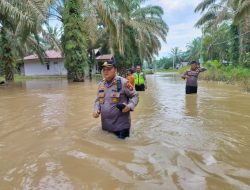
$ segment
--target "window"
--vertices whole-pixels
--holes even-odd
[[[54,62],[54,64],[58,64],[58,62]]]
[[[50,70],[50,64],[48,63],[45,65],[47,66],[47,70]]]

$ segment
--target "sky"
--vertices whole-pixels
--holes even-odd
[[[169,27],[169,32],[167,36],[167,43],[162,42],[162,48],[160,52],[159,53],[158,58],[165,56],[169,56],[169,54],[172,48],[177,47],[179,47],[182,51],[186,50],[186,45],[190,42],[196,37],[197,37],[201,36],[201,32],[200,29],[195,28],[194,26],[196,22],[199,18],[200,17],[199,13],[194,13],[194,10],[196,6],[202,0],[148,0],[146,4],[154,5],[158,5],[162,7],[164,11],[164,15],[163,18]]]

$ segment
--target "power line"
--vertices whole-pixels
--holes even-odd
[[[229,40],[227,40],[223,42],[215,43],[210,45],[210,47],[215,45],[219,45],[225,43],[226,43],[235,39],[240,38],[240,37],[245,35],[249,33],[250,33],[250,31],[248,31],[244,33]]]

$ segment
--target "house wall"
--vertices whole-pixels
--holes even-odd
[[[99,65],[98,67],[98,63],[95,63],[92,67],[92,73],[93,75],[98,74],[100,74],[100,71],[98,69]]]
[[[67,71],[64,66],[63,60],[51,60],[48,62],[49,68],[47,68],[47,64],[46,63],[42,64],[37,60],[33,61],[28,61],[24,63],[24,72],[25,76],[29,76],[54,75],[67,75]]]

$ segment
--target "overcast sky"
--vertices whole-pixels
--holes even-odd
[[[161,6],[164,10],[164,17],[163,17],[165,21],[168,25],[170,30],[169,31],[167,38],[167,43],[162,43],[162,48],[159,54],[159,57],[166,56],[168,56],[170,51],[172,47],[178,47],[185,51],[186,47],[186,44],[190,42],[196,37],[201,36],[201,32],[200,30],[195,28],[194,25],[199,18],[199,14],[198,13],[194,13],[194,10],[196,6],[202,0],[148,0],[147,3],[148,4]]]

